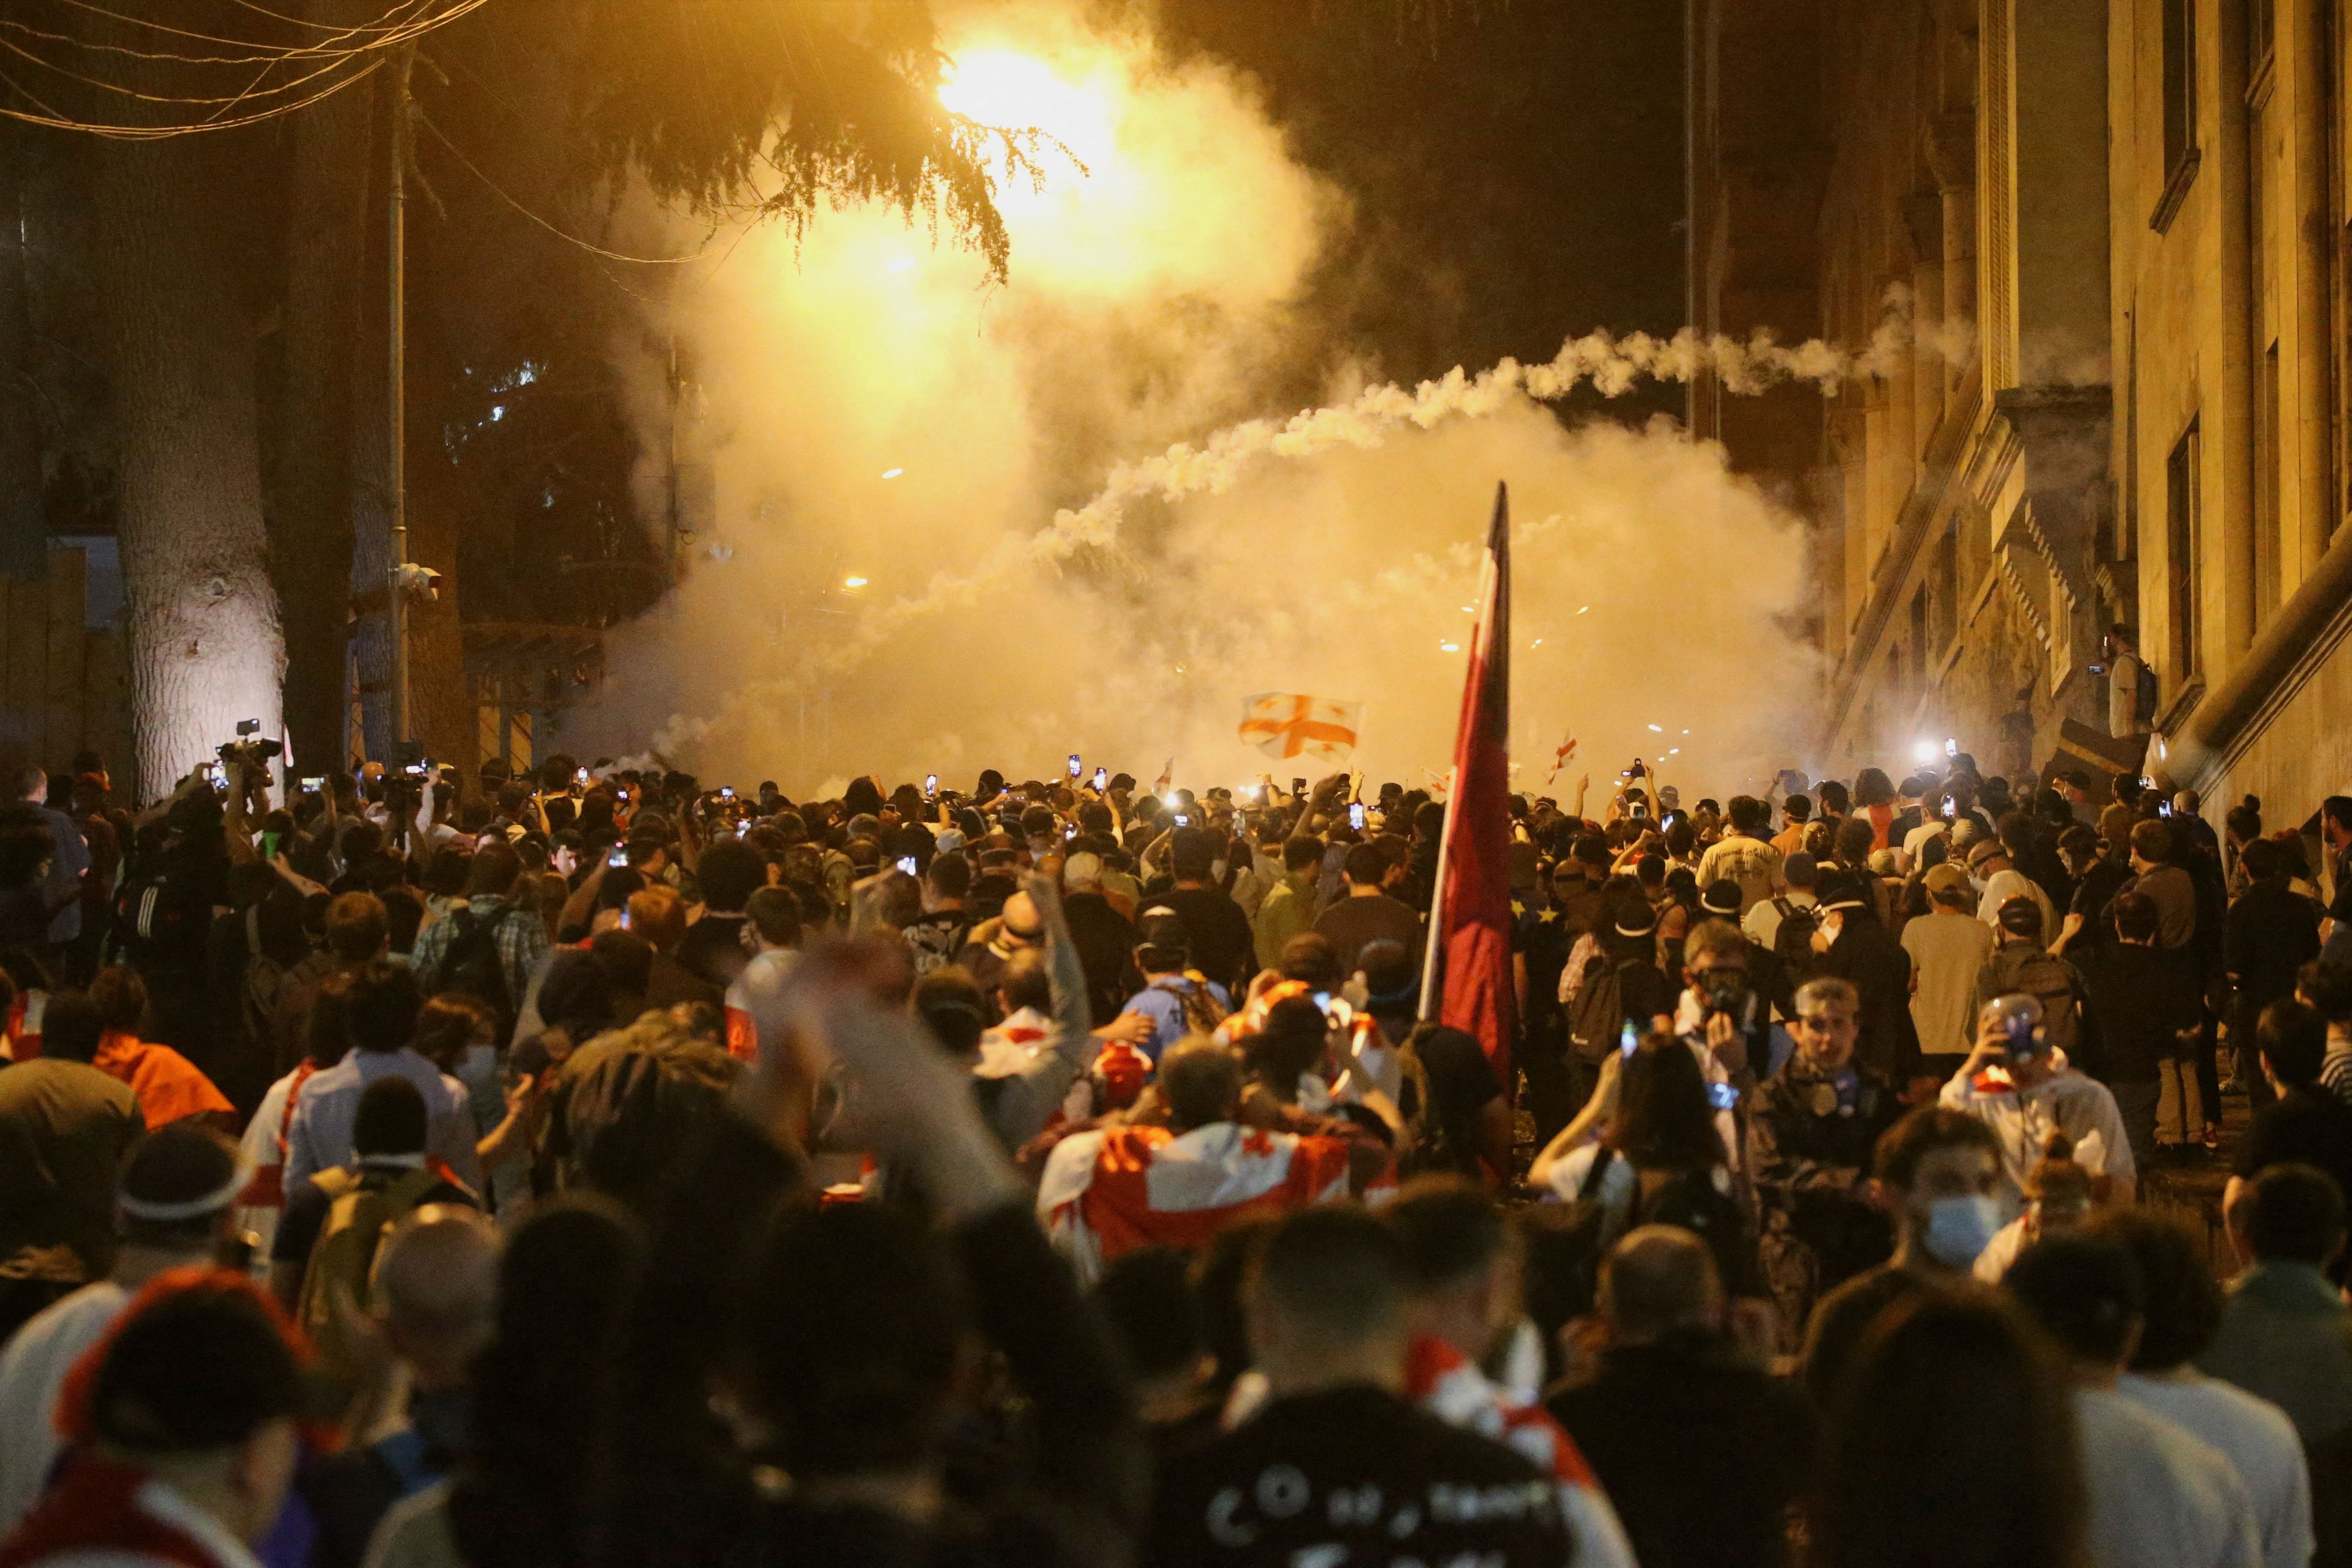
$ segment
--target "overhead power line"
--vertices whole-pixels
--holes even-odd
[[[472,174],[509,206],[534,224],[579,248],[606,259],[641,265],[684,265],[703,259],[717,248],[718,241],[715,236],[694,254],[678,257],[653,257],[635,256],[608,249],[568,232],[523,204],[474,163],[421,109],[414,109],[416,120]]]
[[[249,125],[310,107],[373,73],[394,51],[487,4],[487,0],[449,0],[435,10],[435,0],[398,0],[372,20],[351,26],[303,22],[247,0],[237,0],[247,9],[274,20],[326,31],[331,37],[314,44],[278,45],[207,34],[117,11],[89,0],[58,0],[68,6],[131,27],[244,51],[227,56],[198,56],[44,30],[14,19],[0,20],[0,26],[20,37],[99,53],[192,67],[236,68],[252,75],[225,93],[163,92],[78,69],[0,35],[0,55],[14,56],[71,83],[142,102],[200,110],[173,122],[142,123],[88,119],[60,109],[5,71],[0,71],[0,117],[116,140],[150,141]],[[269,79],[279,68],[301,68],[283,79]]]

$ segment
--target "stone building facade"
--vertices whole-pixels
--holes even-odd
[[[1861,374],[1835,397],[1742,400],[1694,385],[1690,425],[1814,521],[1827,685],[1815,771],[1907,763],[1915,746],[1954,737],[1989,769],[2147,768],[2203,791],[2210,814],[2253,792],[2274,822],[2298,821],[2351,781],[2352,662],[2337,654],[2352,618],[2352,542],[2337,547],[2346,510],[2344,314],[2346,227],[2343,0],[1688,0],[1692,319],[1738,338],[1759,328],[1870,349]],[[2150,742],[2111,736],[2103,633],[2131,626],[2158,683]]]

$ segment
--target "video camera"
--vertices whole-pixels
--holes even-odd
[[[280,755],[284,748],[280,740],[257,736],[261,726],[258,719],[250,719],[237,722],[236,729],[237,739],[216,747],[216,755],[223,763],[234,760],[255,763]]]

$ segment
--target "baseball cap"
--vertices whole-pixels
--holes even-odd
[[[1998,838],[1986,838],[1969,847],[1968,860],[1970,866],[1980,866],[1990,858],[2007,855],[2007,850]]]
[[[1063,879],[1066,889],[1073,891],[1094,889],[1099,885],[1103,866],[1102,857],[1090,851],[1080,851],[1067,856],[1063,864]]]
[[[1140,945],[1151,949],[1155,957],[1179,962],[1189,955],[1190,946],[1189,931],[1181,915],[1167,906],[1156,905],[1141,913],[1137,922]]]
[[[1973,885],[1963,868],[1946,861],[1929,868],[1924,877],[1924,884],[1931,898],[1956,891],[1973,892]]]
[[[2042,921],[2041,908],[2031,897],[2020,894],[2004,900],[1999,907],[1996,917],[2004,931],[2013,935],[2037,937],[2042,934]]]

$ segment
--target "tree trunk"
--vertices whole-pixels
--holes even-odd
[[[104,145],[98,154],[92,191],[119,446],[120,523],[139,798],[155,798],[231,737],[239,720],[258,719],[264,735],[278,731],[284,658],[277,599],[268,568],[256,407],[254,327],[237,285],[242,203],[237,174],[267,156],[267,143],[252,131],[238,130]]]
[[[388,72],[380,72],[369,85],[373,131],[367,163],[370,221],[363,225],[365,267],[359,321],[359,364],[349,442],[352,478],[350,497],[352,550],[348,567],[352,596],[360,611],[351,628],[351,668],[356,676],[362,723],[352,741],[354,752],[389,763],[394,755],[390,694],[393,661],[386,585],[393,561],[389,529],[388,243],[384,210],[393,93]]]
[[[352,512],[354,377],[382,373],[358,358],[370,194],[373,94],[353,89],[289,118],[292,155],[288,187],[280,373],[275,415],[277,452],[269,516],[270,563],[282,609],[286,655],[285,712],[296,756],[305,773],[341,768],[348,760],[346,685],[351,606],[338,587],[351,573],[354,547]],[[356,26],[377,13],[376,0],[310,0],[302,13],[318,25]]]
[[[26,126],[0,121],[0,574],[29,581],[46,573],[45,527],[42,506],[42,470],[35,384],[27,248],[23,237],[27,214],[31,137]]]

